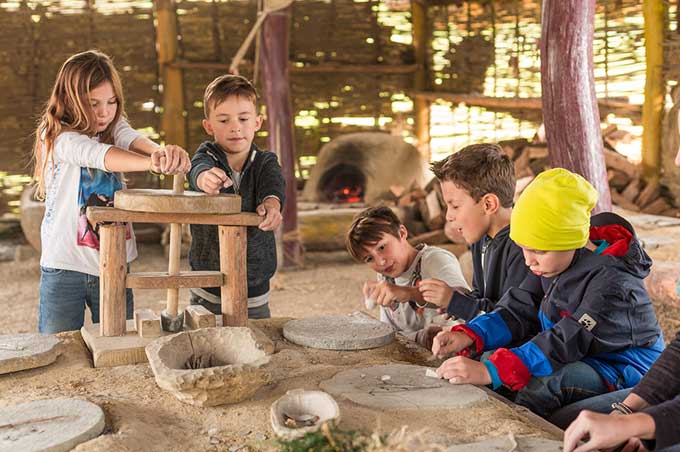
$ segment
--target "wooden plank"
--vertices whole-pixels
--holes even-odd
[[[613,203],[625,209],[637,212],[640,210],[638,206],[624,197],[615,190],[611,190],[611,195]]]
[[[228,194],[210,195],[200,192],[191,191],[179,193],[175,193],[171,190],[163,189],[128,189],[115,192],[114,207],[123,210],[145,212],[179,213],[228,214],[241,212],[241,197],[234,194]]]
[[[139,336],[144,338],[151,337],[160,337],[162,332],[160,316],[156,314],[150,309],[145,308],[143,309],[136,309],[134,312],[134,322],[137,333]]]
[[[247,305],[247,274],[246,258],[247,244],[245,227],[237,227],[219,226],[220,266],[220,270],[226,275],[225,283],[221,288],[221,307],[224,326],[246,326],[248,318]]]
[[[133,319],[126,322],[126,328],[127,332],[123,336],[111,337],[107,337],[99,335],[100,324],[85,325],[81,329],[81,334],[84,341],[92,354],[94,367],[111,367],[142,363],[148,362],[144,347],[157,338],[148,337],[144,338],[139,336],[135,330]],[[170,333],[161,332],[161,337]]]
[[[147,223],[171,223],[220,225],[229,226],[258,226],[264,218],[254,213],[246,212],[242,212],[238,214],[201,214],[203,213],[190,214],[143,212],[136,212],[107,207],[88,207],[87,212],[87,219],[93,222],[124,222]]]
[[[188,305],[185,310],[185,323],[188,328],[193,329],[216,327],[216,316],[206,308],[200,305]]]
[[[412,97],[426,99],[432,101],[442,100],[455,103],[463,103],[469,106],[476,106],[491,109],[524,110],[542,110],[542,98],[497,97],[455,93],[440,91],[416,91],[409,93]],[[597,99],[598,105],[604,110],[619,110],[629,112],[632,114],[640,114],[641,110],[641,106],[616,99]]]
[[[639,194],[635,202],[640,208],[644,210],[644,208],[654,200],[659,197],[661,192],[659,183],[657,179],[652,179]]]
[[[356,74],[360,73],[379,74],[410,75],[418,71],[420,67],[416,64],[404,65],[374,64],[347,64],[333,63],[307,64],[303,66],[289,62],[289,71],[294,74],[334,74],[341,73]],[[177,61],[168,65],[169,67],[183,69],[219,70],[229,71],[230,64],[211,62],[199,62]],[[240,65],[241,72],[251,72],[252,68],[252,63],[248,63],[244,61]]]
[[[628,160],[626,157],[619,153],[608,149],[604,149],[605,161],[607,168],[615,169],[624,173],[631,179],[639,177],[640,173],[640,168],[636,165]]]
[[[141,272],[129,273],[127,276],[126,287],[136,289],[152,289],[185,288],[219,287],[223,285],[224,279],[224,275],[218,271],[180,271],[178,275],[171,276],[166,272]]]
[[[628,202],[634,203],[640,192],[640,188],[641,184],[640,179],[633,179],[626,187],[621,194]]]
[[[125,335],[126,329],[126,277],[127,269],[125,237],[126,226],[121,224],[113,224],[109,225],[101,225],[99,230],[100,236],[100,319],[101,335],[108,337]]]

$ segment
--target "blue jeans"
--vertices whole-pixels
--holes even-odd
[[[39,315],[39,332],[52,334],[64,331],[79,330],[84,324],[85,307],[89,306],[93,323],[99,323],[99,277],[74,271],[41,267]],[[126,319],[133,319],[133,295],[131,289],[126,289]]]
[[[633,388],[629,388],[603,394],[576,402],[563,407],[558,410],[548,418],[550,422],[565,430],[576,418],[582,410],[587,410],[607,414],[612,411],[611,405],[615,402],[622,402],[631,392]]]
[[[587,364],[581,361],[568,364],[559,370],[548,376],[540,377],[531,377],[527,385],[517,392],[514,400],[517,404],[527,407],[533,412],[545,418],[549,417],[560,408],[585,399],[609,392],[609,388],[597,372]]]

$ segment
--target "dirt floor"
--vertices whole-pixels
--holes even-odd
[[[158,388],[148,364],[95,369],[78,332],[59,334],[66,345],[64,354],[53,364],[47,367],[0,376],[0,406],[53,397],[75,397],[90,400],[104,408],[107,422],[105,434],[78,447],[77,451],[134,450],[235,450],[246,445],[252,450],[276,450],[269,419],[269,407],[274,400],[293,388],[316,388],[318,383],[345,369],[398,362],[435,366],[427,353],[408,347],[402,340],[373,351],[337,352],[306,349],[291,344],[281,338],[282,319],[274,319],[260,324],[277,346],[270,365],[275,381],[260,390],[253,399],[234,405],[210,408],[193,407],[179,401],[169,393]],[[464,412],[433,410],[382,412],[368,409],[347,401],[339,400],[342,416],[341,428],[390,432],[406,424],[412,432],[428,427],[430,440],[450,444],[509,433],[555,437],[540,422],[491,398],[488,402]],[[364,308],[360,290],[362,281],[375,278],[369,268],[351,262],[344,251],[308,254],[303,269],[278,274],[273,283],[271,308],[273,317],[303,317],[332,313],[347,313]],[[4,307],[0,322],[0,334],[37,331],[39,258],[24,250],[19,260],[0,262],[0,297]],[[679,260],[676,241],[680,241],[680,225],[660,225],[649,219],[639,218],[638,233],[648,245],[650,254],[656,260],[672,263]],[[167,264],[161,246],[141,244],[139,258],[132,266],[133,271],[163,271]],[[658,315],[667,340],[680,328],[680,303],[671,300],[655,300]],[[140,291],[135,292],[136,307],[148,307],[158,311],[164,306],[165,291]],[[188,302],[188,291],[181,291],[181,304]]]

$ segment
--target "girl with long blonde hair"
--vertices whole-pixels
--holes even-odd
[[[99,319],[99,246],[98,227],[88,222],[85,213],[88,206],[107,206],[112,204],[114,192],[125,187],[121,173],[152,170],[166,174],[186,173],[190,168],[190,161],[186,152],[178,146],[159,146],[132,128],[125,119],[122,88],[119,76],[109,57],[95,49],[69,57],[59,71],[49,100],[38,124],[34,149],[35,178],[38,197],[45,200],[46,208],[41,230],[42,245],[39,320],[39,332],[50,333],[78,329],[83,326],[85,305],[90,307],[93,323]],[[137,255],[133,232],[129,224],[126,236],[127,263],[134,260]],[[127,289],[127,316],[131,319],[133,308],[132,291]]]

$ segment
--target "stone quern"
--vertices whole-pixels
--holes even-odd
[[[3,408],[0,412],[0,450],[29,452],[34,451],[45,451],[56,452],[69,451],[79,444],[90,440],[101,434],[105,426],[105,418],[104,413],[100,407],[88,401],[76,399],[45,399]]]
[[[320,387],[325,391],[337,397],[343,397],[361,405],[382,410],[399,409],[452,409],[466,407],[487,400],[488,396],[483,390],[471,385],[452,385],[448,381],[435,379],[426,376],[426,367],[411,365],[394,364],[353,369],[338,373],[332,379],[321,382]]]
[[[329,315],[292,320],[286,323],[283,328],[283,336],[288,340],[296,344],[312,348],[336,350],[356,350],[376,348],[389,344],[394,340],[395,333],[392,327],[369,316],[360,312],[355,312],[348,315]]]
[[[254,333],[247,327],[216,327],[184,332],[161,338],[147,345],[146,353],[158,386],[171,392],[180,400],[191,405],[204,406],[214,406],[239,402],[250,397],[262,386],[271,381],[271,375],[265,367],[270,358],[258,345]]]
[[[5,335],[0,335],[0,374],[13,372],[45,366],[54,362],[61,352],[60,341],[56,336],[46,334],[24,333],[23,334]]]

